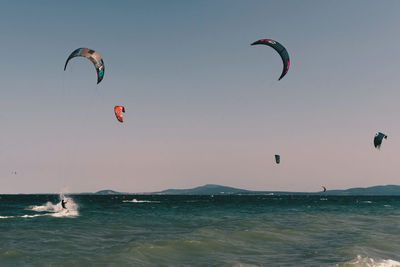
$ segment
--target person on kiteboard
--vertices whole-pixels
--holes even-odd
[[[65,205],[66,205],[67,201],[64,201],[64,198],[61,203],[63,209],[67,209]]]

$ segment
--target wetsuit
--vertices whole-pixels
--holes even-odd
[[[66,209],[65,203],[66,205],[66,203],[63,199],[61,203],[61,204],[64,209]]]

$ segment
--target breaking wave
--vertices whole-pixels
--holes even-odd
[[[337,264],[334,266],[341,267],[353,266],[362,267],[398,267],[400,266],[400,262],[398,261],[393,260],[389,259],[375,259],[368,257],[363,257],[359,255],[358,254],[357,258],[348,262]]]

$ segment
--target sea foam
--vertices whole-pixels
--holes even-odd
[[[398,267],[400,266],[400,262],[398,261],[393,260],[389,259],[375,259],[368,257],[363,257],[357,254],[357,258],[348,262],[337,264],[334,266],[343,267],[349,266],[370,267]]]
[[[142,200],[133,199],[131,200],[123,200],[122,202],[128,203],[126,202],[133,203],[160,203],[160,201],[156,201]]]

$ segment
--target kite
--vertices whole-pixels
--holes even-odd
[[[72,58],[81,56],[86,58],[90,60],[94,65],[97,72],[97,84],[99,84],[102,80],[104,76],[104,63],[101,56],[95,51],[87,48],[78,48],[70,54],[65,64],[64,70],[65,72],[68,63]]]
[[[279,79],[280,80],[286,75],[289,69],[290,64],[289,55],[285,47],[278,42],[273,40],[267,39],[261,39],[251,44],[252,46],[255,45],[259,45],[261,44],[266,45],[271,47],[278,52],[282,59],[283,63],[283,70]]]
[[[125,108],[122,106],[115,106],[114,109],[115,115],[118,120],[118,121],[122,123],[123,121],[123,117],[122,113],[125,113]]]
[[[280,164],[280,155],[275,155],[275,160],[277,164]]]
[[[375,135],[374,140],[374,144],[375,148],[380,149],[381,143],[382,145],[383,138],[386,139],[387,139],[387,136],[384,134],[380,132],[379,132]]]

